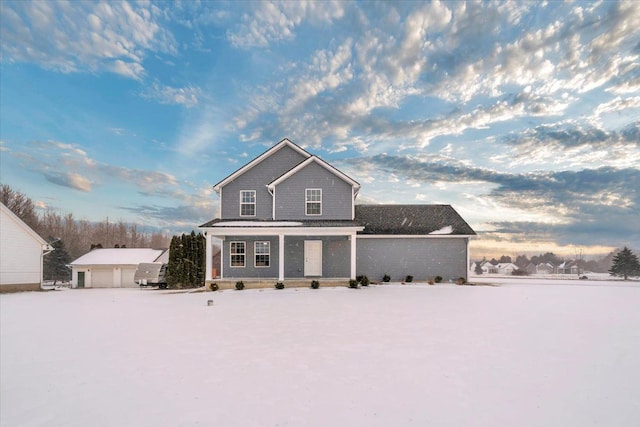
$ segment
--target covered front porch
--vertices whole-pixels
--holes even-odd
[[[241,280],[269,283],[271,287],[276,282],[307,282],[313,279],[321,279],[335,281],[347,281],[356,277],[356,234],[363,228],[351,221],[324,221],[322,225],[298,222],[250,221],[214,221],[200,228],[206,233],[206,282],[218,281],[223,282]],[[214,276],[213,257],[213,239],[220,239],[220,265]]]

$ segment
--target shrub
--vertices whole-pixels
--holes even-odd
[[[314,289],[318,289],[320,285],[319,281],[317,280],[312,280],[311,283],[311,288]]]
[[[278,282],[275,284],[275,288],[278,289],[284,289],[285,286],[283,282]]]
[[[383,277],[382,281],[385,282],[390,282],[391,278],[388,274],[385,274]]]
[[[528,276],[529,274],[526,270],[516,269],[517,270],[513,270],[511,274],[514,276]]]
[[[405,279],[405,282],[412,282],[414,277],[411,275],[407,275]]]
[[[215,283],[210,283],[209,287],[211,291],[217,291],[219,288],[217,284]]]
[[[441,276],[436,276],[434,280],[436,284],[437,283],[441,283],[443,279]]]
[[[456,284],[458,285],[462,285],[466,284],[466,279],[462,277],[460,277],[456,280]]]
[[[358,281],[353,279],[349,280],[349,288],[351,288],[356,289],[358,286]]]
[[[370,283],[370,281],[366,275],[360,277],[362,278],[360,279],[359,282],[362,286],[368,286]]]
[[[429,281],[428,279],[428,284],[430,285],[434,285],[435,283],[434,279],[430,279]]]
[[[237,281],[235,285],[236,290],[242,290],[244,289],[244,285],[243,281]]]

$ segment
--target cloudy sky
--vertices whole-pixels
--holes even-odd
[[[92,220],[121,219],[167,230],[187,231],[216,216],[218,199],[211,186],[286,136],[362,183],[360,203],[451,203],[480,234],[472,246],[474,256],[550,251],[567,255],[601,253],[626,244],[640,249],[640,2],[243,2],[111,2],[3,1],[0,7],[1,72],[0,85],[0,180],[36,200],[40,207]]]

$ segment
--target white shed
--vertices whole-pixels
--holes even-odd
[[[43,257],[53,249],[42,238],[7,207],[0,202],[0,292],[9,292],[25,290],[41,290],[43,275]]]
[[[114,248],[112,249],[95,249],[77,259],[70,264],[72,268],[72,288],[138,287],[133,278],[138,264],[162,261],[165,250],[145,248]]]

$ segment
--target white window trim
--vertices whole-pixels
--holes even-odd
[[[270,241],[255,241],[254,244],[254,268],[270,268],[271,266],[271,262],[270,264],[271,259],[270,252]],[[258,266],[257,263],[257,257],[258,255],[268,255],[269,259],[268,265],[264,266]],[[268,253],[261,253],[259,254],[257,251],[257,244],[259,243],[267,243],[269,249]]]
[[[254,217],[256,216],[257,208],[257,197],[256,190],[240,190],[239,195],[239,216],[242,217]],[[243,215],[242,213],[242,209],[243,205],[253,205],[254,207],[254,214],[252,215]],[[252,192],[254,197],[253,196],[254,202],[252,203],[243,202],[243,193],[246,192]]]
[[[229,244],[229,264],[230,268],[244,268],[246,267],[246,263],[247,251],[246,241],[230,241]],[[232,259],[234,255],[243,255],[243,259],[244,261],[242,266],[234,265],[233,266]],[[237,244],[238,243],[242,243],[244,247],[244,252],[243,254],[237,253],[232,251],[233,244]]]
[[[308,216],[321,216],[322,214],[322,189],[320,188],[309,188],[305,189],[305,215]],[[320,193],[320,200],[318,201],[308,201],[307,199],[307,195],[309,190],[318,190]],[[316,214],[309,214],[308,211],[308,205],[311,203],[319,203],[320,205],[320,213]]]

